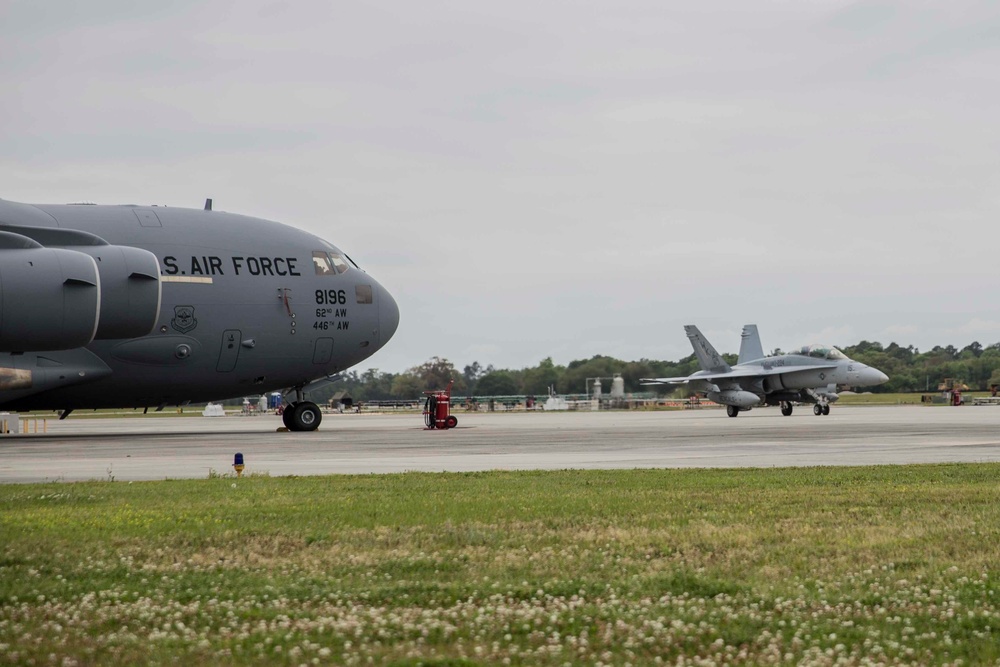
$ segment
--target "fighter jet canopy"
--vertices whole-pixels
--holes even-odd
[[[787,354],[830,360],[844,360],[848,357],[835,347],[821,344],[812,344],[790,352]]]

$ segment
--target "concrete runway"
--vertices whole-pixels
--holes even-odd
[[[834,407],[829,417],[815,417],[806,405],[784,418],[776,408],[756,409],[731,420],[720,410],[669,412],[458,413],[459,427],[449,431],[423,431],[421,415],[326,415],[317,433],[276,432],[281,419],[273,416],[211,418],[199,417],[138,417],[107,419],[71,418],[61,422],[50,418],[46,435],[0,436],[0,483],[115,479],[120,481],[174,478],[206,478],[211,470],[230,473],[234,452],[244,453],[248,472],[265,472],[273,476],[416,471],[463,471],[503,469],[694,467],[759,467],[999,461],[1000,457],[1000,407]]]

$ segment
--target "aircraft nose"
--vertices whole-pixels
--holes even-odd
[[[859,382],[859,386],[871,386],[883,384],[889,380],[888,376],[878,369],[871,367],[866,367],[861,374],[861,382]]]
[[[385,345],[397,330],[399,322],[399,309],[394,299],[391,295],[385,288],[380,286],[379,305],[379,341],[380,345]]]

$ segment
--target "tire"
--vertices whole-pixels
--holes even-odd
[[[823,406],[823,415],[825,416],[830,414],[830,407],[828,404]]]
[[[731,405],[727,405],[727,414],[730,418],[734,418],[739,415],[740,409],[736,406]]]
[[[814,415],[819,416],[823,415],[823,407],[817,403],[818,404],[815,404],[813,409]]]
[[[292,430],[291,423],[291,418],[295,408],[295,404],[289,404],[284,406],[281,416],[284,426],[290,430]]]
[[[456,427],[458,422],[457,417],[453,416],[454,415],[449,415],[446,419],[445,423],[445,427],[449,429]]]
[[[432,396],[431,396],[426,399],[424,409],[424,415],[425,427],[429,429],[435,428],[436,399]]]
[[[789,402],[784,402],[781,406],[781,412],[783,416],[788,416],[792,415],[793,409],[793,405]]]
[[[312,402],[304,401],[295,405],[292,411],[292,415],[289,420],[289,430],[299,432],[306,432],[316,430],[322,421],[322,414],[318,406]]]

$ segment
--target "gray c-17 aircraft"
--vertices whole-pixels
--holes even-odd
[[[0,200],[0,410],[61,410],[63,418],[75,409],[165,407],[293,388],[295,397],[283,411],[284,424],[292,431],[315,431],[323,417],[317,405],[305,399],[305,387],[362,361],[384,346],[397,330],[399,313],[392,295],[337,247],[307,232],[275,222],[211,210],[211,199],[204,210],[147,206],[31,205]]]
[[[737,417],[741,411],[747,411],[760,404],[780,405],[782,414],[789,417],[793,412],[793,402],[813,403],[815,415],[827,415],[830,411],[830,403],[838,400],[837,385],[860,387],[882,384],[889,379],[885,374],[874,368],[850,359],[834,346],[810,345],[785,354],[768,357],[764,355],[756,325],[746,325],[743,330],[740,352],[737,365],[730,367],[695,326],[687,325],[685,329],[702,370],[685,377],[661,378],[642,378],[640,384],[692,384],[695,390],[705,392],[710,400],[727,406],[728,417]]]

